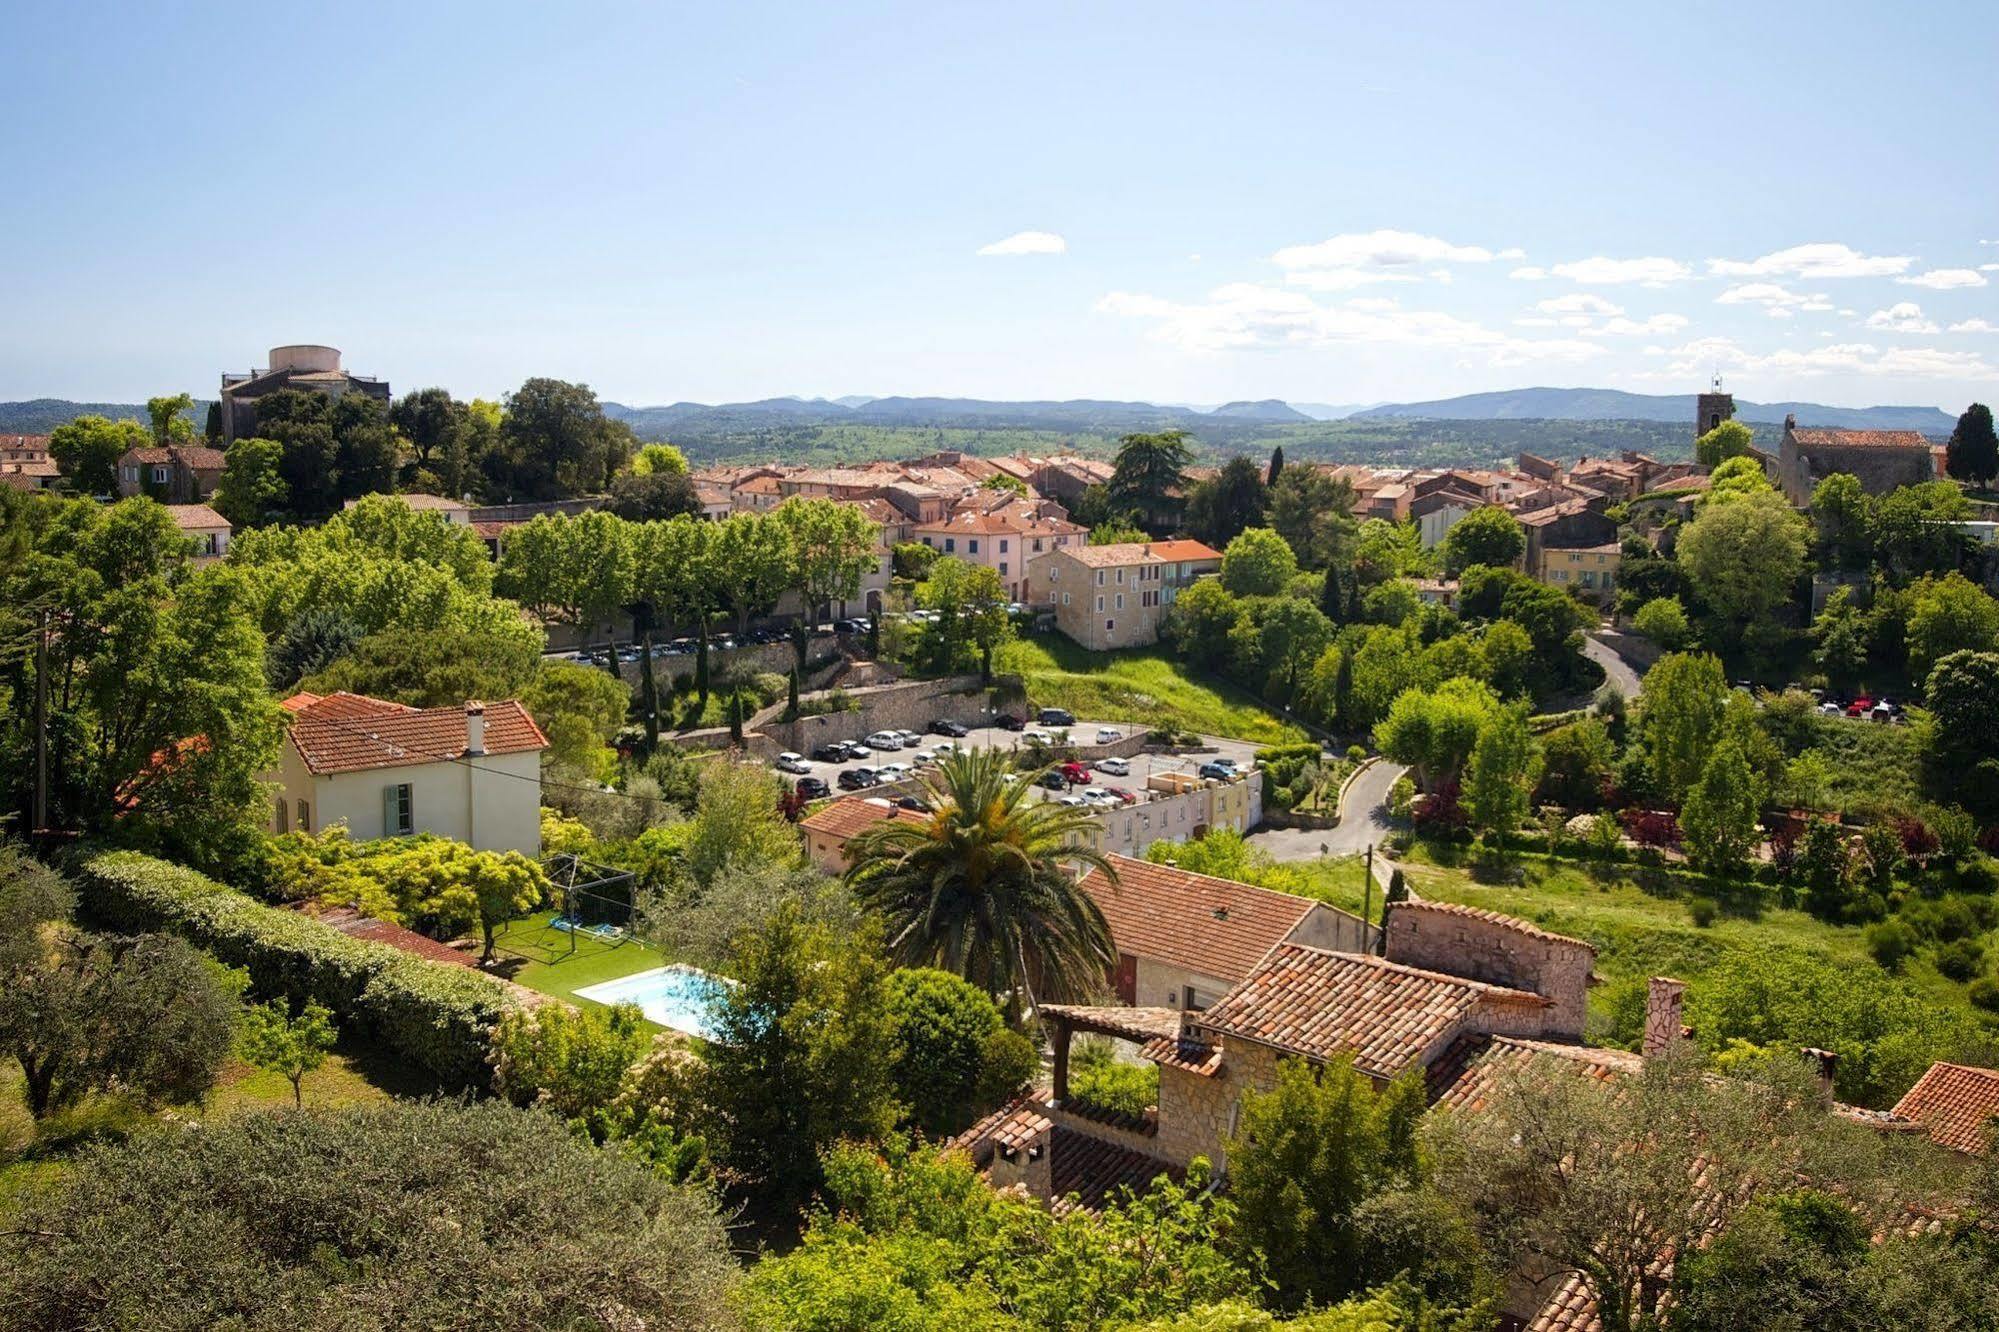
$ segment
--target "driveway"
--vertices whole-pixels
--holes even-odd
[[[1582,653],[1604,670],[1606,682],[1614,686],[1628,702],[1635,702],[1643,691],[1639,674],[1625,659],[1608,646],[1593,637],[1586,636]]]
[[[1250,835],[1249,843],[1279,861],[1313,860],[1323,853],[1336,856],[1364,854],[1370,843],[1378,847],[1392,832],[1386,808],[1391,789],[1407,768],[1386,760],[1379,760],[1362,772],[1349,786],[1342,801],[1340,826],[1327,830],[1266,828]],[[1376,875],[1384,887],[1391,868],[1384,854],[1376,850]]]

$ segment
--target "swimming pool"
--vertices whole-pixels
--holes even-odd
[[[628,1003],[637,1005],[650,1022],[708,1040],[710,1033],[710,1009],[730,982],[685,964],[675,964],[632,974],[577,990],[574,996],[607,1005]]]

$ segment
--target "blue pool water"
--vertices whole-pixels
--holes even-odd
[[[630,975],[574,991],[576,997],[608,1005],[627,1003],[638,1005],[646,1018],[662,1026],[705,1039],[710,1035],[710,1007],[720,998],[728,982],[693,967],[677,964]]]

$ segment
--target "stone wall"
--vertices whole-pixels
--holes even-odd
[[[1290,941],[1331,951],[1355,953],[1369,953],[1374,951],[1379,930],[1354,914],[1320,903],[1313,908],[1289,937]]]
[[[854,710],[817,716],[806,716],[791,722],[773,721],[762,729],[780,749],[809,754],[814,747],[837,740],[859,739],[874,731],[890,729],[924,732],[933,720],[944,717],[972,726],[988,723],[987,694],[975,674],[846,690],[848,696],[857,706]]]
[[[1391,909],[1388,916],[1385,957],[1390,961],[1487,983],[1536,992],[1553,1001],[1553,1008],[1543,1010],[1541,1033],[1579,1038],[1583,1033],[1585,1006],[1595,951],[1586,943],[1554,937],[1521,923],[1434,911]]]
[[[1207,1156],[1218,1172],[1226,1169],[1226,1137],[1235,1130],[1236,1104],[1244,1090],[1267,1091],[1276,1085],[1277,1053],[1268,1047],[1248,1042],[1226,1041],[1222,1068],[1217,1076],[1204,1076],[1168,1066],[1161,1066],[1159,1118],[1154,1153],[1183,1167],[1196,1156]]]
[[[1656,642],[1639,634],[1622,630],[1598,630],[1591,635],[1617,655],[1625,660],[1642,676],[1663,654],[1663,650]]]

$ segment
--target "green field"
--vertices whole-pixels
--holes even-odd
[[[563,999],[573,999],[575,991],[602,982],[665,965],[670,959],[649,946],[630,938],[610,941],[548,927],[554,912],[544,912],[509,923],[495,938],[502,962],[497,972],[519,985]]]
[[[1306,740],[1303,729],[1285,722],[1242,690],[1196,678],[1163,649],[1130,650],[1113,653],[1090,652],[1058,636],[1045,635],[1009,643],[997,654],[997,670],[1022,675],[1034,707],[1064,707],[1081,720],[1125,723],[1128,728],[1165,727],[1268,744]]]

